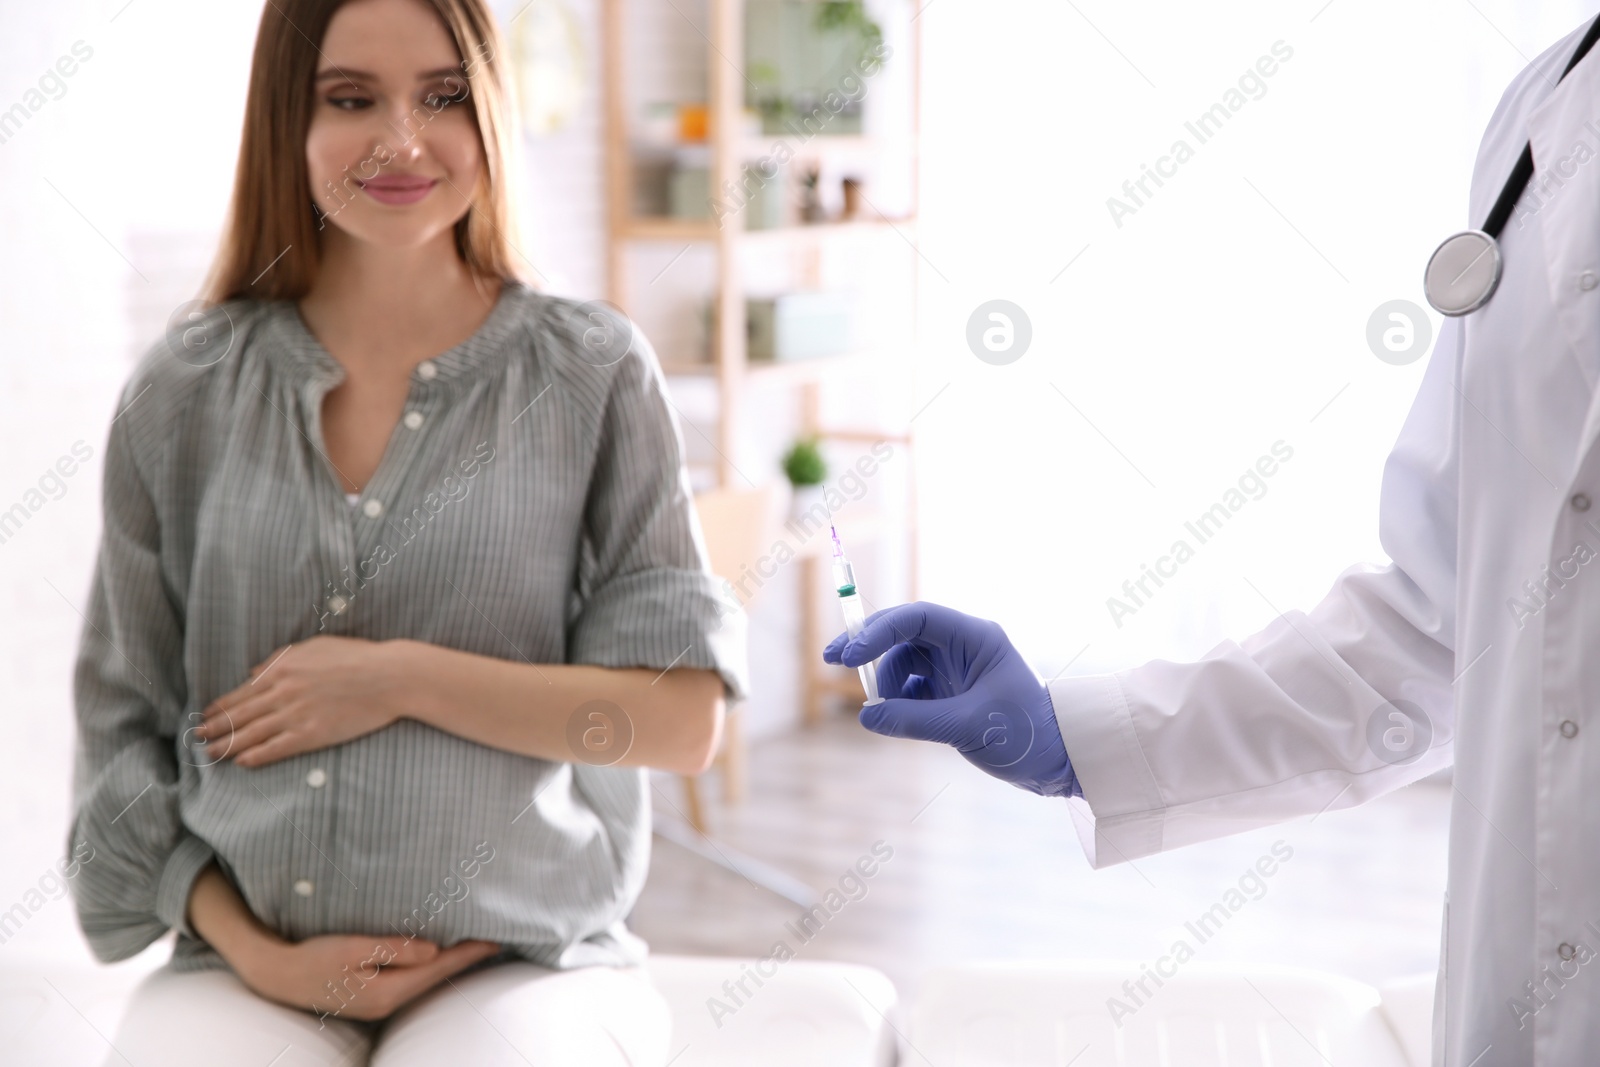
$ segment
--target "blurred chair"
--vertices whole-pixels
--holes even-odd
[[[776,484],[751,490],[720,489],[696,495],[695,499],[711,569],[717,575],[734,583],[760,556],[769,543],[777,499]],[[684,831],[676,822],[656,820],[655,834],[806,909],[817,903],[816,891],[797,878],[727,844],[710,840],[698,776],[683,775],[687,811],[685,817],[694,832]],[[747,779],[747,757],[742,708],[738,702],[729,702],[720,748],[712,763],[722,773],[724,801],[732,805],[744,797]]]
[[[711,569],[718,577],[734,582],[756,561],[770,541],[776,484],[754,489],[719,489],[697,494],[695,500]],[[744,797],[747,784],[747,753],[741,702],[728,703],[723,738],[713,764],[722,774],[723,799],[726,804],[738,804]],[[688,821],[702,836],[708,832],[699,777],[683,775]]]

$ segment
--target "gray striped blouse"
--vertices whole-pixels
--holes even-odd
[[[380,640],[402,637],[521,662],[716,669],[731,697],[746,691],[744,618],[710,575],[682,461],[682,440],[652,348],[619,316],[509,282],[473,337],[414,368],[404,411],[375,473],[352,508],[321,445],[321,399],[345,372],[308,330],[293,301],[232,301],[162,340],[143,357],[121,395],[104,450],[104,526],[74,676],[78,736],[72,837],[96,849],[72,883],[80,924],[99,959],[125,959],[175,927],[180,970],[227,966],[184,925],[187,895],[197,873],[215,858],[265,924],[291,939],[335,932],[499,941],[519,956],[550,967],[640,963],[647,948],[623,923],[645,880],[651,835],[647,772],[576,750],[573,763],[525,757],[474,743],[407,719],[350,742],[250,770],[208,756],[192,732],[208,702],[239,685],[275,648],[325,632]]]

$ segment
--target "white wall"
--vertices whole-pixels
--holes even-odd
[[[921,396],[934,399],[917,423],[926,448],[924,594],[1000,621],[1047,678],[1074,660],[1072,673],[1125,667],[1155,656],[1186,659],[1263,627],[1278,611],[1311,607],[1348,563],[1385,560],[1375,536],[1379,475],[1426,363],[1381,363],[1364,341],[1369,314],[1396,297],[1424,305],[1419,280],[1438,240],[1465,225],[1466,189],[1482,130],[1505,85],[1531,58],[1594,12],[1594,3],[1324,0],[1211,3],[936,3],[921,16],[927,36]],[[1295,457],[1136,614],[1116,625],[1106,604],[1280,438]],[[1118,228],[1105,202],[1186,134],[1185,128],[1280,39],[1294,54],[1195,156]],[[1018,303],[1033,320],[1033,348],[1009,367],[977,361],[962,338],[968,314],[994,297]]]

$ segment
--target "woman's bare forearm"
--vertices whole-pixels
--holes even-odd
[[[551,760],[651,767],[692,774],[704,770],[716,752],[724,713],[723,684],[717,672],[682,667],[665,671],[607,668],[588,665],[520,663],[407,639],[382,642],[401,680],[401,714],[449,733],[498,749]]]
[[[241,975],[251,972],[283,942],[256,918],[233,885],[215,864],[210,864],[197,876],[191,888],[187,916],[191,929],[210,945]]]

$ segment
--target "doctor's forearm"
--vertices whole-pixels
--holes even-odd
[[[401,682],[402,715],[468,740],[515,753],[559,761],[655,767],[684,773],[698,773],[710,764],[720,735],[724,708],[722,679],[713,671],[695,669],[617,669],[577,664],[529,664],[469,653],[407,638],[384,642]],[[572,717],[592,701],[603,718],[591,718],[586,712],[576,729]],[[613,744],[627,749],[619,759]]]

